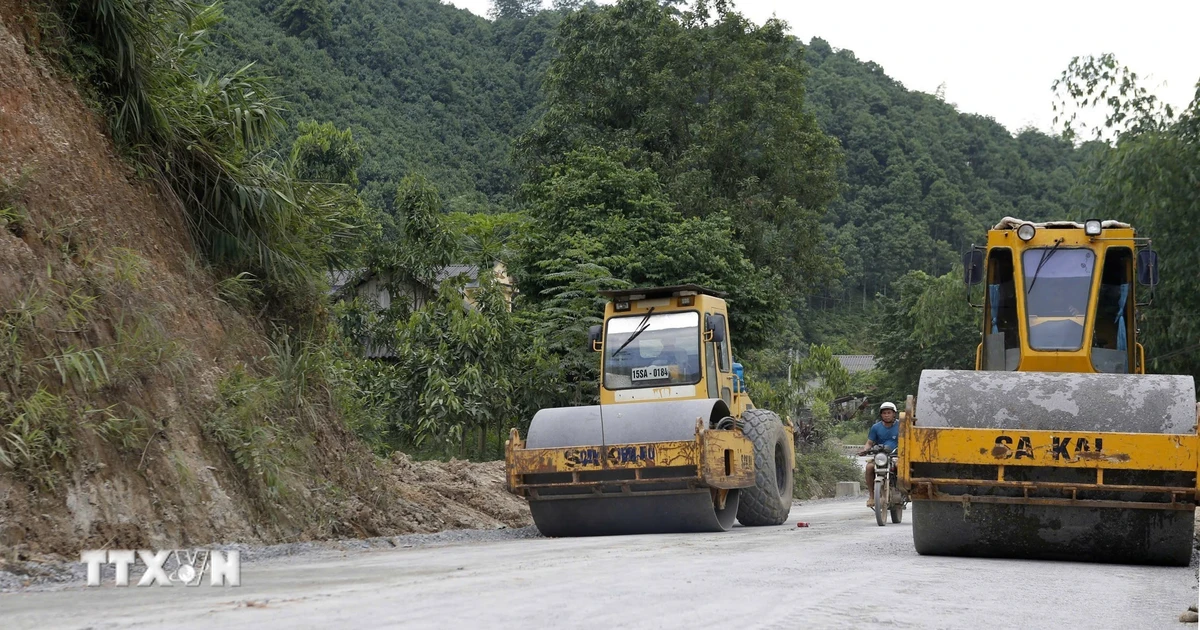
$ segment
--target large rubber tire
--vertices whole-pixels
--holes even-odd
[[[902,522],[903,513],[904,509],[903,505],[897,505],[890,508],[891,523],[898,524]]]
[[[885,497],[885,488],[882,483],[882,480],[877,479],[874,484],[875,498],[874,511],[877,525],[883,527],[886,523],[886,509],[887,497]]]
[[[794,462],[788,461],[790,446],[786,431],[778,415],[768,410],[753,409],[745,411],[741,418],[743,433],[753,442],[756,474],[754,487],[742,489],[737,515],[738,521],[745,526],[759,526],[780,525],[786,520],[791,509],[794,481],[793,472]]]

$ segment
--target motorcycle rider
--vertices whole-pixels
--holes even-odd
[[[868,454],[871,448],[877,444],[883,445],[889,452],[898,447],[899,425],[897,421],[897,407],[891,402],[885,402],[880,405],[880,419],[870,428],[865,448],[857,454],[863,456]],[[865,482],[869,495],[867,506],[874,507],[874,481],[875,467],[873,458],[866,462]]]

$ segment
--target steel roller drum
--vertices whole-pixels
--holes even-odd
[[[730,490],[723,510],[716,509],[710,490],[680,487],[643,495],[614,493],[583,498],[530,498],[529,505],[536,527],[545,536],[584,536],[625,534],[726,531],[732,527],[738,507],[738,492]],[[695,438],[697,420],[701,419],[706,427],[729,414],[726,404],[718,399],[663,401],[611,405],[595,406],[543,409],[534,416],[526,440],[526,448],[558,448],[691,440]]]
[[[1194,434],[1196,421],[1195,385],[1191,376],[924,370],[920,380],[915,417],[917,426],[1059,431]],[[915,548],[923,555],[975,556],[1184,566],[1190,562],[1193,544],[1194,510],[1129,508],[971,502],[913,501],[912,517]]]
[[[1187,566],[1191,561],[1194,529],[1194,513],[1189,510],[1094,508],[1062,506],[972,503],[968,508],[957,502],[912,501],[913,544],[919,554],[930,555],[1007,558],[1179,566]]]
[[[716,510],[709,490],[703,489],[665,494],[603,497],[582,499],[529,500],[530,508],[536,526],[543,535],[555,537],[666,533],[722,532],[732,528],[738,508],[738,490],[730,490],[723,510]]]
[[[1187,434],[1195,433],[1196,413],[1195,385],[1192,376],[935,370],[923,370],[920,380],[915,417],[920,427],[942,427]]]

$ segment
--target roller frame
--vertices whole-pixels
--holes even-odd
[[[711,489],[729,490],[753,486],[755,474],[752,443],[738,430],[709,430],[702,419],[697,419],[695,436],[693,440],[624,444],[590,445],[532,449],[526,447],[517,430],[512,428],[506,447],[507,486],[510,492],[535,500],[556,500],[600,496],[613,491],[625,494],[671,493],[654,491],[649,488],[676,485],[682,490]],[[635,477],[622,479],[587,480],[588,474],[599,471],[632,471]],[[528,483],[526,475],[571,473],[571,481]],[[666,467],[685,471],[694,470],[694,474],[647,477],[641,471]],[[547,489],[555,492],[541,495]]]
[[[941,491],[948,486],[986,487],[1020,490],[1024,496],[1045,491],[1071,492],[1072,497],[1056,498],[1038,497],[1048,503],[1069,506],[1084,505],[1083,501],[1075,498],[1079,492],[1105,492],[1112,491],[1166,494],[1171,499],[1163,503],[1105,501],[1113,507],[1145,507],[1149,509],[1194,509],[1200,492],[1200,432],[1187,435],[1171,434],[1059,431],[1008,429],[921,427],[914,415],[914,405],[910,396],[905,416],[901,422],[898,482],[914,500],[995,502],[996,497]],[[1196,481],[1189,486],[1114,485],[1104,483],[1104,470],[1170,471],[1194,474]],[[1087,469],[1096,471],[1096,483],[1031,482],[1005,479],[1005,470],[1010,467],[1039,467]],[[913,474],[913,464],[961,464],[997,467],[996,479],[918,477]],[[1078,445],[1085,439],[1090,450],[1054,449],[1055,442]],[[1093,450],[1097,438],[1103,439],[1103,450]]]
[[[913,501],[914,541],[922,554],[1172,565],[1187,565],[1193,540],[1192,518],[1200,495],[1200,417],[1188,433],[1038,430],[1017,428],[921,426],[914,399],[910,396],[901,419],[898,482]],[[1105,471],[1150,471],[1183,473],[1194,481],[1186,485],[1149,485],[1105,483]],[[1095,482],[1030,481],[1005,478],[1021,468],[1095,470]],[[913,466],[924,464],[979,466],[995,471],[994,478],[947,476],[917,476]],[[1136,540],[1123,535],[1116,545],[1111,518],[1140,533]],[[1055,532],[1067,522],[1082,534],[1060,539]],[[1021,536],[1019,528],[1035,521],[1041,525]],[[1096,448],[1097,437],[1104,447]]]

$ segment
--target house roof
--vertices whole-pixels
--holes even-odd
[[[448,279],[462,275],[466,275],[469,280],[467,287],[473,287],[478,286],[478,281],[479,267],[476,265],[452,264],[444,267],[437,272],[435,276],[435,284],[439,284]]]
[[[329,294],[333,295],[339,292],[349,284],[356,281],[368,271],[364,268],[359,268],[355,269],[339,270],[326,271],[326,277],[330,286]]]
[[[875,356],[871,355],[833,355],[849,373],[853,373],[866,371],[874,369],[876,366]]]

